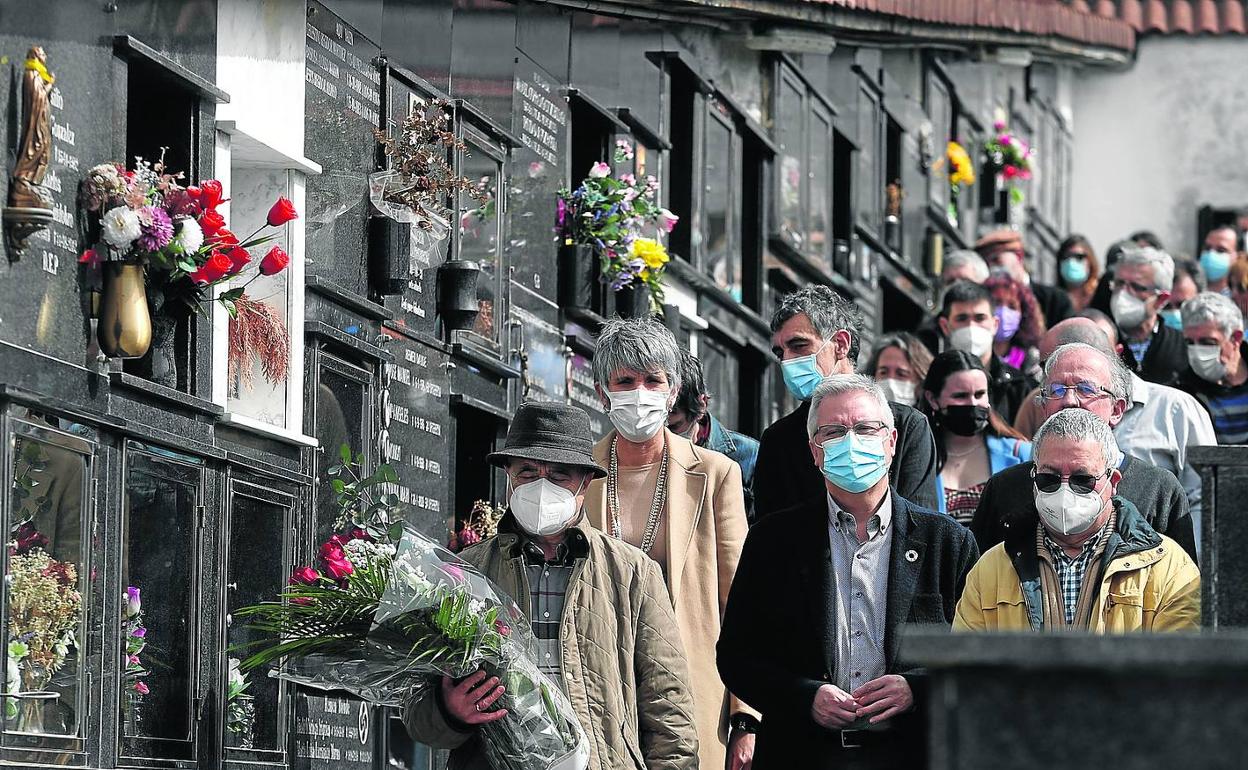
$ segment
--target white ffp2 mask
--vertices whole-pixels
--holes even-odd
[[[565,530],[578,513],[575,494],[543,477],[513,488],[509,501],[511,510],[521,528],[534,536],[552,536]]]
[[[669,390],[660,391],[638,388],[633,390],[612,392],[606,392],[610,405],[609,418],[620,435],[632,443],[642,443],[651,439],[665,426],[669,410],[668,406]]]

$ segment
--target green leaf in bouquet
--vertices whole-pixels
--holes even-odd
[[[352,454],[350,446],[346,443],[340,444],[339,454],[343,465],[352,465]]]
[[[403,526],[401,522],[397,522],[390,526],[390,527],[386,534],[388,538],[391,542],[396,543],[402,538],[403,532]]]

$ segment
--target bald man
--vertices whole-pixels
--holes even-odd
[[[1113,351],[1113,344],[1106,337],[1106,332],[1094,321],[1085,317],[1077,317],[1064,320],[1052,326],[1042,337],[1038,346],[1039,359],[1042,365],[1060,345],[1077,342],[1090,345],[1099,349]],[[1038,398],[1041,388],[1037,387],[1026,396],[1015,418],[1014,428],[1028,438],[1032,437],[1046,418],[1043,408]],[[1111,321],[1110,329],[1114,329]]]

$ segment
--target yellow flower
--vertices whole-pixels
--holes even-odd
[[[947,158],[950,165],[949,179],[952,184],[959,185],[969,185],[975,183],[975,177],[973,164],[966,150],[959,143],[950,141],[947,146]]]
[[[656,240],[647,238],[638,238],[633,240],[630,249],[630,257],[641,259],[650,270],[657,270],[663,267],[670,259],[665,247]]]

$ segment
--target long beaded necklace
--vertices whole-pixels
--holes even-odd
[[[668,473],[668,455],[665,444],[660,464],[655,493],[647,519],[644,535],[640,546],[642,551],[649,554],[657,536],[659,523],[666,501]],[[610,447],[607,486],[610,534],[617,539],[622,539],[622,532],[620,516],[620,505],[618,495],[618,481],[619,473],[617,449],[616,444],[619,437],[614,437]]]

